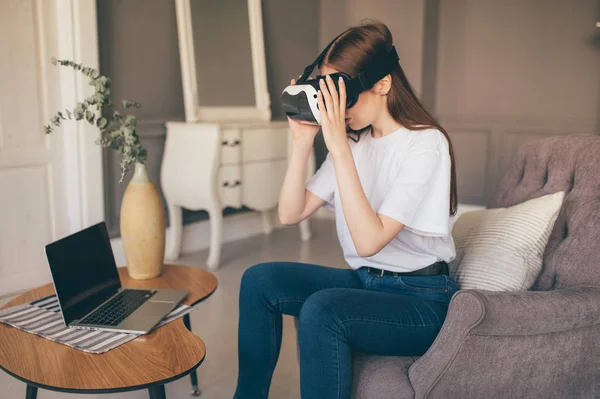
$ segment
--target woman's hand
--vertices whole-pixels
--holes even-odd
[[[326,146],[334,157],[342,151],[349,149],[348,141],[346,133],[345,113],[346,109],[346,90],[344,81],[340,78],[338,83],[339,89],[339,96],[331,76],[327,75],[326,82],[322,79],[319,81],[320,89],[318,93],[318,103],[321,116],[321,125]]]
[[[311,147],[313,145],[314,139],[320,128],[319,125],[305,122],[297,121],[287,117],[292,131],[294,142],[310,143]],[[295,85],[296,82],[293,78],[290,82],[290,85]]]

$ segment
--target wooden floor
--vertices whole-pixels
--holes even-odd
[[[312,241],[301,243],[298,228],[290,227],[278,230],[269,236],[258,236],[227,244],[223,247],[222,264],[221,268],[215,272],[219,281],[219,288],[210,298],[197,306],[197,310],[191,314],[192,330],[204,340],[207,348],[207,356],[204,363],[198,370],[199,384],[202,391],[201,399],[231,399],[234,393],[237,376],[237,331],[239,286],[242,274],[249,267],[257,263],[280,260],[304,262],[339,267],[346,267],[336,236],[334,222],[327,220],[316,220],[312,222],[313,236]],[[281,352],[271,388],[270,398],[299,398],[299,373],[296,355],[296,335],[291,317],[284,316],[284,334]],[[99,399],[137,399],[148,398],[147,391],[141,391],[103,395],[77,395],[39,390],[38,399],[69,399],[76,398]],[[0,370],[0,398],[5,399],[17,399],[25,398],[25,385]],[[167,398],[178,399],[194,398],[188,393],[190,388],[189,377],[171,383],[166,386]],[[208,253],[203,251],[181,258],[181,263],[203,267]]]

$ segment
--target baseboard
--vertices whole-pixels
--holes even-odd
[[[247,238],[261,234],[264,234],[263,231],[260,213],[256,212],[247,212],[228,216],[223,218],[223,243],[226,243]],[[203,220],[184,226],[181,250],[181,255],[185,255],[207,249],[210,242],[210,220]],[[117,265],[125,265],[126,263],[123,248],[122,238],[111,239],[111,243]],[[275,212],[270,212],[274,229],[278,229],[284,227],[275,216]],[[167,228],[167,241],[169,238],[170,228]]]

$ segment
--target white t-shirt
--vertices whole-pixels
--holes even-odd
[[[420,269],[441,260],[450,262],[456,255],[450,227],[451,220],[449,212],[450,198],[451,162],[448,143],[444,135],[436,129],[410,131],[406,128],[401,128],[388,135],[378,138],[373,138],[370,131],[363,133],[357,143],[349,139],[350,145],[362,187],[374,212],[393,218],[405,225],[396,237],[375,255],[368,257],[358,256],[344,216],[336,180],[334,165],[330,154],[316,173],[307,183],[306,188],[327,202],[326,207],[334,207],[337,233],[347,264],[355,269],[365,265],[392,271],[405,272]]]

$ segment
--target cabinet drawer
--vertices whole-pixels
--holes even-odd
[[[288,128],[250,128],[242,130],[242,163],[269,160],[282,159],[287,157],[288,150],[287,145],[289,132]]]
[[[221,152],[221,164],[223,165],[236,164],[240,162],[241,156],[241,149],[242,145],[241,138],[241,133],[240,129],[224,129],[221,134],[221,140],[220,144]]]
[[[218,184],[219,194],[223,207],[227,206],[237,208],[241,208],[242,196],[242,188],[241,171],[239,165],[229,165],[219,167]]]
[[[277,205],[280,192],[287,168],[287,160],[265,162],[245,164],[242,166],[244,182],[242,189],[243,203],[250,208],[260,211],[272,209]]]

